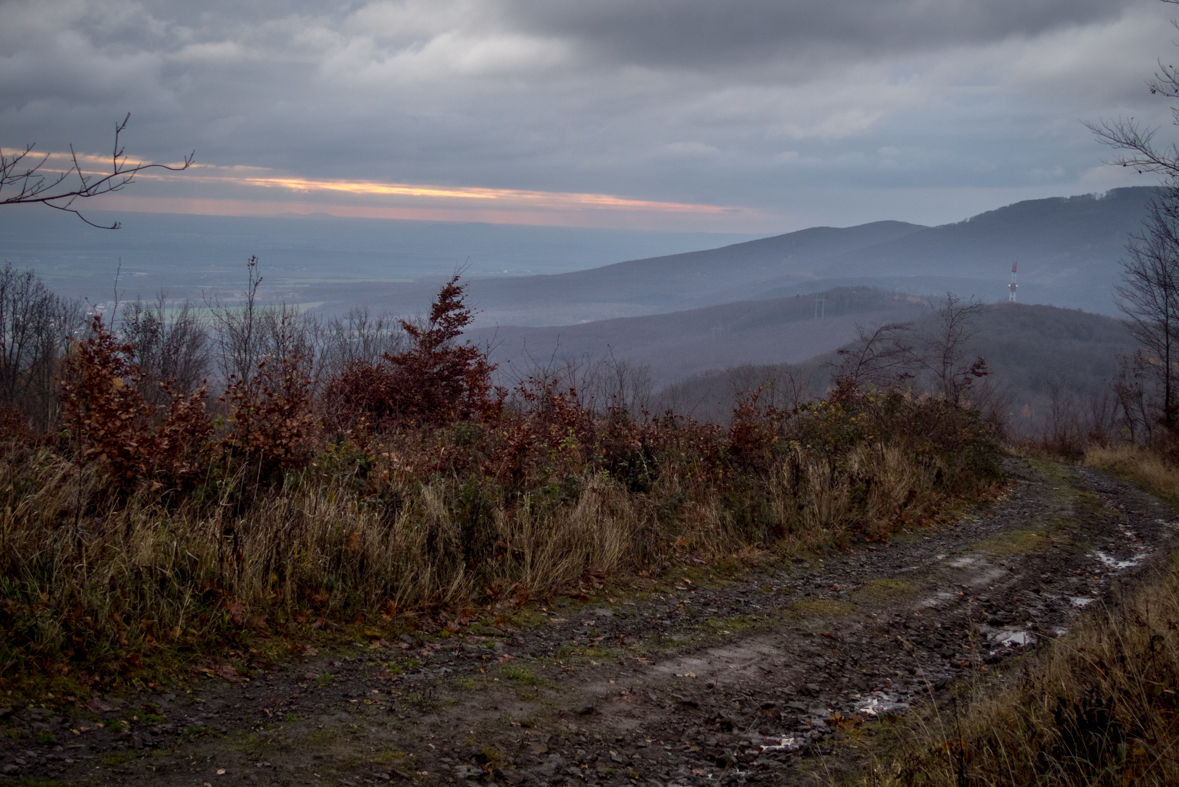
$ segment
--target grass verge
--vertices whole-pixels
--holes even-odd
[[[336,635],[377,643],[417,629],[442,635],[478,621],[480,606],[510,614],[530,600],[564,594],[587,599],[609,582],[650,579],[682,566],[722,565],[885,536],[900,522],[921,522],[953,502],[984,492],[1000,476],[997,445],[973,414],[940,401],[886,393],[816,403],[794,413],[749,410],[728,431],[671,417],[640,423],[564,405],[584,433],[551,429],[549,408],[519,411],[496,422],[465,423],[383,436],[367,448],[328,444],[263,485],[248,468],[214,458],[186,490],[128,485],[96,463],[84,464],[45,441],[0,439],[0,690],[33,681],[43,692],[83,697],[90,687],[157,681],[201,666],[199,659],[216,654],[203,673],[233,680],[286,653]]]

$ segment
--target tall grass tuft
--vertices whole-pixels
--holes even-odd
[[[1092,445],[1085,451],[1083,461],[1085,465],[1100,468],[1138,481],[1149,491],[1179,505],[1179,468],[1165,454],[1132,444]]]

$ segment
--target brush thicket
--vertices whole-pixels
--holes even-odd
[[[171,406],[149,405],[131,347],[117,342],[98,317],[66,360],[61,429],[51,438],[11,429],[0,443],[0,665],[0,679],[35,668],[131,670],[146,654],[200,650],[229,642],[339,623],[432,625],[442,611],[489,600],[499,604],[600,586],[605,576],[655,575],[679,559],[697,564],[729,555],[814,548],[860,537],[879,539],[904,522],[918,522],[951,499],[976,493],[999,477],[998,444],[973,413],[941,400],[842,388],[837,398],[786,411],[759,405],[756,394],[742,399],[728,429],[668,414],[636,417],[622,407],[589,408],[574,390],[545,379],[527,380],[510,395],[491,386],[485,354],[454,341],[469,317],[455,282],[444,288],[425,325],[402,325],[413,340],[408,350],[375,363],[355,361],[322,385],[313,385],[301,356],[265,357],[248,378],[231,377],[217,423],[206,412],[204,391],[163,390]]]

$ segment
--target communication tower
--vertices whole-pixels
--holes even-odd
[[[1016,302],[1017,282],[1016,284],[1017,266],[1017,262],[1013,262],[1012,268],[1010,288],[1009,289],[1009,305],[1014,305]]]

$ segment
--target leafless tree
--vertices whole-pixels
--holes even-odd
[[[838,362],[829,365],[832,369],[832,377],[837,387],[860,389],[871,384],[880,387],[897,387],[913,377],[914,349],[911,333],[911,326],[907,323],[887,323],[871,329],[856,325],[857,339],[848,346],[837,351]]]
[[[224,386],[233,381],[238,390],[248,396],[256,394],[260,383],[259,373],[264,360],[268,367],[267,375],[290,379],[306,380],[314,388],[324,376],[321,365],[330,361],[325,351],[330,332],[315,318],[286,303],[264,304],[258,300],[258,291],[262,281],[256,256],[247,260],[247,285],[239,304],[222,302],[219,297],[206,298],[206,305],[210,309],[213,363]]]
[[[1154,376],[1150,369],[1152,365],[1140,349],[1131,356],[1118,356],[1119,372],[1113,383],[1113,389],[1117,418],[1127,438],[1132,442],[1151,440],[1155,422],[1155,404],[1150,396],[1151,380]]]
[[[89,173],[84,169],[71,144],[70,149],[70,166],[62,171],[52,171],[45,168],[51,154],[34,155],[34,144],[27,144],[24,150],[8,154],[0,153],[0,205],[27,204],[42,204],[55,209],[72,213],[89,225],[104,229],[116,229],[121,225],[118,221],[107,225],[92,223],[73,205],[78,201],[101,195],[120,191],[132,182],[137,174],[152,169],[184,171],[193,165],[195,152],[191,153],[179,164],[130,164],[120,141],[120,136],[131,118],[129,112],[120,123],[116,124],[110,174]]]
[[[24,413],[43,429],[54,421],[57,403],[55,382],[69,342],[80,330],[84,317],[80,302],[61,298],[50,291],[32,271],[19,271],[7,264],[0,271],[0,402]]]
[[[1179,419],[1179,388],[1176,384],[1176,365],[1179,361],[1179,188],[1167,187],[1151,202],[1142,232],[1131,236],[1123,262],[1122,281],[1115,289],[1117,306],[1127,316],[1127,324],[1133,336],[1157,362],[1150,367],[1161,390],[1162,420],[1168,430],[1175,428]]]
[[[262,280],[258,270],[258,259],[252,256],[247,262],[247,285],[241,306],[224,305],[217,296],[205,301],[212,315],[215,349],[215,361],[223,383],[232,378],[242,381],[250,380],[264,356],[261,340],[262,329],[260,315],[263,306],[257,302],[257,292]]]
[[[1146,128],[1130,117],[1088,125],[1100,141],[1121,152],[1111,163],[1166,177],[1166,183],[1149,207],[1142,231],[1131,237],[1123,264],[1122,282],[1116,289],[1116,303],[1126,316],[1129,328],[1146,352],[1135,356],[1132,368],[1125,359],[1114,392],[1130,432],[1150,432],[1150,419],[1145,415],[1148,398],[1143,387],[1151,377],[1161,391],[1161,422],[1169,432],[1179,426],[1179,390],[1176,385],[1177,341],[1179,337],[1179,147],[1174,143],[1162,146],[1155,143],[1156,129]],[[1179,100],[1179,68],[1159,62],[1159,69],[1147,85],[1152,94]],[[1179,126],[1179,105],[1172,104],[1172,124]],[[1179,0],[1160,0],[1166,3],[1179,5]]]
[[[734,404],[738,395],[759,391],[759,402],[779,410],[790,411],[797,408],[807,400],[807,382],[795,367],[785,364],[778,364],[769,366],[746,364],[727,369],[726,374],[732,389]]]
[[[1154,138],[1158,130],[1146,128],[1133,118],[1120,118],[1087,124],[1101,142],[1121,152],[1111,163],[1134,168],[1139,172],[1161,174],[1170,179],[1179,178],[1179,146],[1173,144],[1161,147],[1156,144]],[[1151,94],[1179,100],[1179,68],[1173,65],[1165,65],[1160,60],[1159,69],[1147,84]],[[1179,125],[1179,106],[1172,106],[1173,124]],[[1164,3],[1179,5],[1179,0],[1159,0]]]
[[[264,306],[259,313],[261,330],[259,336],[262,357],[273,359],[284,371],[288,363],[297,360],[298,366],[313,378],[320,373],[315,363],[321,356],[323,329],[317,319],[292,305],[280,303]]]
[[[155,406],[162,406],[169,400],[161,386],[166,383],[173,385],[178,392],[188,394],[196,390],[208,374],[210,358],[210,339],[207,323],[189,301],[170,310],[165,293],[161,293],[154,304],[148,304],[139,299],[126,305],[122,310],[120,332],[123,339],[134,347],[133,359],[141,371],[140,392],[146,401]]]
[[[580,356],[565,355],[555,351],[545,360],[539,360],[525,352],[526,363],[515,369],[503,378],[513,389],[530,388],[538,384],[551,385],[558,390],[574,390],[582,406],[596,412],[624,411],[636,419],[651,410],[654,380],[649,366],[616,356],[609,347],[603,356],[594,356],[588,353]]]
[[[376,365],[384,355],[398,355],[406,349],[406,336],[397,317],[390,314],[372,316],[366,307],[354,307],[342,318],[332,318],[323,330],[322,346],[317,364],[319,379],[330,379],[336,377],[349,366],[360,363]]]
[[[1049,403],[1046,436],[1055,446],[1073,446],[1081,444],[1083,439],[1081,422],[1077,410],[1075,398],[1069,390],[1062,375],[1054,374],[1049,378],[1048,385]]]
[[[934,393],[956,404],[964,404],[969,391],[977,381],[989,375],[984,359],[980,356],[970,360],[967,348],[974,335],[974,322],[984,305],[974,300],[965,301],[948,292],[945,299],[934,303],[934,321],[917,339],[916,360],[929,376],[929,385]]]
[[[1093,393],[1086,399],[1086,421],[1090,439],[1103,443],[1107,443],[1116,436],[1118,423],[1116,398],[1113,392],[1108,390]]]
[[[591,406],[601,409],[624,411],[637,418],[649,409],[653,380],[649,366],[614,356],[612,348],[608,348],[606,355],[595,362],[587,365],[588,374],[582,384],[588,398],[584,400]]]

